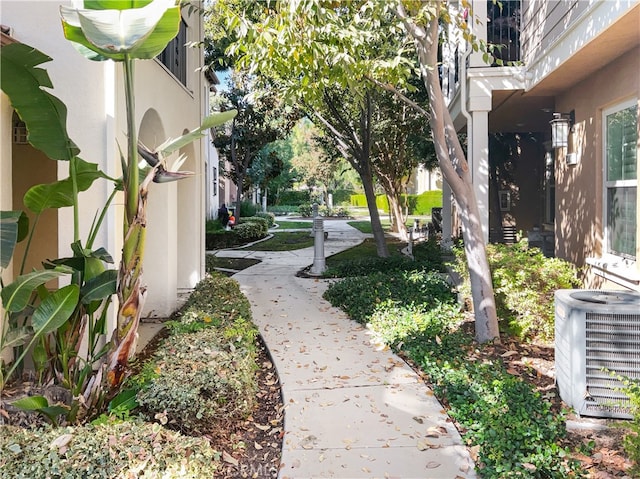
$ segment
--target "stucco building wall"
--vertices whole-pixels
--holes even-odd
[[[577,156],[577,165],[567,165],[564,154],[558,157],[556,163],[556,254],[575,263],[579,266],[584,266],[586,257],[602,255],[603,229],[603,158],[602,113],[605,108],[625,100],[640,97],[640,48],[635,48],[613,61],[605,67],[557,97],[557,111],[568,111],[575,109],[576,123],[570,146],[565,153],[575,152]],[[587,271],[587,287],[602,283],[592,273]]]

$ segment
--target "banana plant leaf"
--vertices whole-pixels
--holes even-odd
[[[28,232],[28,218],[22,211],[0,211],[0,269],[6,268],[11,260],[16,243],[20,242],[25,237]]]
[[[124,61],[125,57],[140,59],[152,59],[162,52],[166,46],[178,33],[181,19],[180,9],[174,0],[155,0],[139,8],[126,8],[125,2],[114,2],[123,9],[117,9],[109,2],[90,2],[91,9],[76,9],[64,6],[60,8],[64,34],[67,39],[83,47],[78,50],[88,58],[94,60],[111,59],[115,61]],[[88,54],[87,49],[93,52]]]
[[[73,183],[71,177],[51,183],[36,185],[28,190],[24,196],[23,201],[25,205],[32,211],[37,214],[49,208],[59,208],[72,206],[74,204]],[[96,179],[103,178],[115,181],[103,172],[98,169],[98,165],[76,158],[76,177],[77,187],[79,192],[88,190]]]
[[[8,329],[2,341],[3,348],[11,348],[20,346],[25,344],[27,340],[31,335],[31,328],[25,326],[21,327]]]
[[[59,266],[54,269],[37,271],[20,276],[11,283],[4,287],[0,293],[4,309],[9,312],[18,312],[23,310],[28,304],[32,294],[38,287],[51,280],[73,273],[73,269],[63,266]]]
[[[113,269],[111,270],[107,270],[86,282],[81,288],[80,293],[82,304],[88,304],[95,301],[104,299],[116,293],[117,283],[117,270]]]
[[[27,127],[29,143],[52,159],[57,160],[69,160],[81,151],[69,137],[66,128],[67,109],[65,105],[56,97],[47,92],[43,88],[53,88],[51,81],[46,71],[37,66],[52,60],[48,56],[30,46],[19,43],[12,43],[1,48],[0,61],[0,86],[3,92],[9,97],[11,104]]]
[[[62,326],[69,318],[78,304],[80,288],[76,284],[72,284],[63,287],[47,296],[38,306],[32,315],[31,322],[36,337],[52,332]]]

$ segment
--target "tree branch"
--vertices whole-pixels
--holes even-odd
[[[393,85],[381,82],[369,76],[364,76],[378,86],[386,91],[391,93],[424,116],[428,119],[430,119],[430,113],[415,102],[407,97],[393,86]]]

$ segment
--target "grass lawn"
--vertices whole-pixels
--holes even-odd
[[[367,238],[359,245],[326,258],[326,263],[327,267],[331,267],[341,262],[371,257],[377,257],[377,250],[374,238]],[[400,251],[406,244],[394,238],[387,238],[387,245],[391,256],[403,254]]]
[[[249,248],[253,251],[287,251],[305,248],[313,246],[314,242],[314,238],[306,231],[301,231],[297,232],[276,232],[272,238],[255,244]]]
[[[277,223],[281,229],[303,229],[307,228],[310,229],[313,225],[313,221],[281,221]]]

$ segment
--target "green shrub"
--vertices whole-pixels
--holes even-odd
[[[512,245],[496,244],[487,245],[487,255],[491,270],[497,310],[501,323],[501,329],[522,339],[548,341],[553,340],[555,314],[554,307],[554,294],[556,290],[577,287],[579,283],[575,266],[568,262],[557,258],[546,258],[538,248],[529,248],[524,242]],[[462,248],[455,248],[456,259],[455,268],[461,275],[465,282],[461,290],[465,296],[470,297],[470,290],[465,256]]]
[[[267,210],[275,215],[286,215],[290,213],[298,213],[298,206],[296,205],[276,205],[272,206],[269,206]]]
[[[257,212],[255,215],[256,217],[263,218],[267,220],[267,226],[270,228],[274,226],[275,224],[275,214],[271,212]]]
[[[423,266],[404,255],[396,255],[385,258],[379,257],[366,257],[343,261],[331,266],[325,271],[324,276],[329,277],[343,278],[357,276],[363,276],[374,273],[381,272],[422,270]]]
[[[213,220],[207,220],[205,223],[205,229],[206,233],[211,233],[220,232],[224,231],[224,226],[223,228],[221,221],[217,219]]]
[[[199,283],[175,317],[178,324],[168,323],[169,327],[173,328],[175,333],[181,332],[179,325],[193,323],[194,318],[205,326],[220,328],[231,325],[240,318],[251,318],[251,308],[248,299],[243,295],[237,282],[233,279],[227,277],[220,273],[214,273]],[[187,332],[194,331],[188,327]]]
[[[307,203],[299,205],[298,209],[298,213],[303,217],[311,217],[312,213],[312,205]]]
[[[640,477],[640,380],[634,380],[627,377],[619,378],[624,386],[623,392],[629,397],[633,420],[621,426],[627,428],[630,432],[624,436],[623,443],[624,449],[629,458],[634,464],[631,470],[628,471],[631,477]]]
[[[235,325],[227,327],[221,337],[220,331],[210,328],[191,333],[174,335],[167,339],[158,349],[152,359],[159,374],[137,393],[138,402],[150,421],[160,415],[165,418],[169,427],[194,435],[209,433],[213,431],[218,423],[233,420],[245,419],[253,409],[257,387],[255,378],[256,360],[254,341],[257,333],[254,326],[245,321],[236,321]],[[250,342],[246,342],[247,337],[252,337]]]
[[[355,192],[352,190],[336,189],[331,192],[333,196],[333,205],[350,205],[350,198]]]
[[[281,192],[277,195],[277,205],[285,205],[298,206],[302,204],[311,202],[310,191],[308,190],[304,190],[300,191],[296,190],[289,190]]]
[[[366,196],[363,194],[356,194],[350,196],[350,205],[354,207],[362,207],[366,208],[368,205],[367,206]]]
[[[400,201],[402,206],[406,204],[410,215],[431,215],[431,209],[434,207],[442,207],[442,191],[437,190],[427,191],[419,195],[401,195]],[[364,194],[350,195],[350,205],[356,207],[367,207],[366,197]],[[384,195],[376,195],[376,204],[378,209],[388,213],[389,211],[389,205],[387,197]]]
[[[386,195],[376,195],[376,205],[377,209],[387,213],[389,212],[389,203],[387,198]]]
[[[240,207],[240,217],[251,217],[255,215],[258,209],[257,205],[250,201],[242,201]]]
[[[427,241],[423,241],[415,244],[412,251],[415,261],[421,264],[426,269],[444,272],[446,271],[445,265],[442,256],[442,251],[440,245],[435,237],[431,237]]]
[[[366,276],[345,278],[330,285],[324,294],[324,298],[328,300],[332,305],[340,307],[353,319],[361,323],[367,323],[379,304],[389,300],[408,305],[413,303],[416,307],[427,309],[438,303],[452,303],[456,300],[450,286],[441,274],[422,271],[396,271],[384,273],[374,273]]]
[[[445,268],[442,259],[440,248],[436,240],[432,239],[415,245],[413,250],[414,256],[414,260],[404,255],[394,255],[386,258],[382,258],[377,256],[363,257],[351,260],[340,261],[328,267],[324,274],[325,277],[341,277],[362,276],[377,272],[402,271],[435,271],[444,272]]]
[[[241,220],[240,224],[234,226],[232,230],[240,241],[244,243],[264,238],[268,233],[267,221],[261,218],[252,217],[251,219]],[[255,221],[260,220],[262,221]]]
[[[143,479],[162,478],[175,478],[194,479],[217,476],[216,472],[221,463],[219,453],[213,450],[205,438],[188,437],[155,424],[128,421],[78,427],[26,429],[3,425],[0,434],[0,454],[1,459],[0,477],[16,479],[49,478],[82,479],[86,478],[109,479],[132,477]],[[65,436],[71,440],[64,446],[52,447],[53,442]]]
[[[411,214],[422,215],[431,215],[432,208],[437,207],[442,207],[443,203],[441,190],[433,190],[431,191],[427,191],[417,196],[416,199],[415,208]]]
[[[141,373],[130,382],[140,389],[136,398],[151,421],[158,413],[166,420],[169,427],[191,434],[201,434],[211,430],[217,422],[245,418],[251,411],[255,398],[256,343],[257,329],[250,320],[251,312],[249,301],[241,292],[237,282],[219,273],[215,273],[199,283],[182,308],[167,325],[172,334],[158,349],[152,358],[143,367]]]

